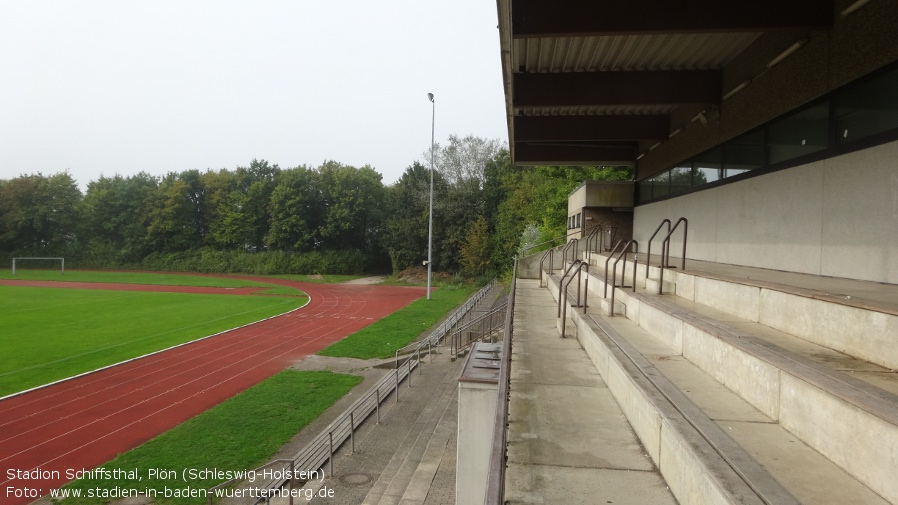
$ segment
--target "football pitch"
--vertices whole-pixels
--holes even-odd
[[[185,276],[173,276],[155,280],[152,274],[137,274],[138,282],[149,284],[226,287],[271,287],[278,296],[222,294],[196,294],[95,289],[62,289],[47,287],[0,286],[0,377],[0,397],[49,383],[257,321],[298,308],[308,302],[308,297],[298,291],[287,293],[283,287],[236,280]],[[135,282],[135,274],[100,272],[97,277],[103,282]],[[90,273],[80,271],[78,281],[90,281]],[[61,279],[57,271],[55,279],[74,280],[68,273]]]

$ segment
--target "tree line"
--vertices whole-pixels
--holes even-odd
[[[68,171],[51,175],[31,174],[0,181],[0,257],[27,256],[65,256],[67,266],[85,268],[135,268],[151,270],[271,274],[360,273],[391,270],[395,273],[423,263],[427,255],[431,152],[421,155],[427,162],[413,162],[393,185],[383,185],[382,175],[369,166],[355,167],[329,160],[316,167],[281,168],[264,160],[253,160],[249,166],[217,170],[189,170],[158,177],[142,172],[135,175],[104,177],[88,182],[84,194]],[[507,268],[521,243],[565,234],[567,194],[585,179],[629,179],[629,169],[614,167],[512,167],[508,151],[499,140],[451,136],[446,146],[435,146],[433,217],[433,270],[474,277],[492,275]]]

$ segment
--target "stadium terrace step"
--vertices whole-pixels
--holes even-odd
[[[631,343],[650,364],[652,372],[664,377],[719,425],[726,420],[743,423],[726,427],[726,432],[803,502],[811,503],[820,498],[839,496],[830,490],[819,496],[808,490],[829,489],[821,483],[781,473],[783,463],[793,457],[791,465],[833,466],[846,475],[826,477],[825,483],[845,481],[841,489],[853,489],[854,478],[892,503],[898,503],[898,482],[893,478],[898,472],[898,375],[895,371],[757,322],[781,320],[787,316],[774,313],[796,310],[791,302],[780,308],[772,301],[795,296],[813,299],[813,303],[800,305],[811,313],[794,314],[793,318],[826,318],[839,311],[868,311],[880,305],[885,308],[871,315],[854,315],[852,333],[866,335],[889,330],[890,300],[895,288],[883,285],[884,301],[877,299],[871,286],[859,286],[866,296],[831,300],[820,294],[828,291],[812,284],[816,280],[800,279],[805,285],[780,285],[762,278],[763,272],[749,271],[754,279],[735,276],[731,266],[727,274],[686,271],[669,274],[678,284],[678,296],[654,294],[645,290],[617,290],[616,296],[626,304],[626,317],[609,318],[597,306],[584,317],[580,314],[570,316],[577,323],[579,340],[588,348],[617,331],[617,338]],[[722,387],[735,397],[713,404],[742,405],[764,416],[766,420],[743,419],[719,413],[696,392],[715,391]],[[603,278],[590,278],[590,296],[602,296]],[[876,496],[859,499],[864,493],[862,488],[847,502],[877,502]],[[851,289],[850,283],[837,279],[841,290]],[[768,448],[756,441],[752,437],[772,442]],[[597,327],[583,332],[592,320]],[[712,300],[713,307],[695,300]],[[761,303],[746,310],[754,299]],[[557,294],[557,281],[549,285]],[[877,324],[859,325],[872,319]],[[777,292],[758,294],[751,290]],[[636,277],[644,278],[644,268]],[[757,423],[769,425],[760,430]]]
[[[438,466],[442,450],[454,430],[445,427],[454,419],[457,406],[457,380],[462,361],[456,361],[435,387],[431,388],[428,395],[429,401],[404,439],[396,445],[396,450],[388,465],[384,468],[363,502],[372,505],[394,505],[410,502],[402,500],[408,492],[411,503],[422,503]],[[444,354],[440,359],[449,359]]]
[[[573,338],[560,339],[552,319],[556,317],[557,306],[545,289],[539,288],[536,280],[519,280],[516,292],[514,332],[512,349],[505,504],[542,503],[676,503],[663,479],[609,392],[609,384],[597,373],[596,368]]]

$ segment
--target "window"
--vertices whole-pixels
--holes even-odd
[[[681,166],[675,167],[670,170],[670,190],[672,194],[678,193],[690,189],[692,185],[692,168],[690,164],[686,164]]]
[[[771,164],[789,160],[824,150],[828,147],[827,137],[829,118],[829,102],[825,101],[770,125],[768,132],[768,144],[769,160]]]
[[[835,99],[836,138],[839,145],[898,128],[898,74],[898,70],[893,70],[878,78],[857,85],[838,94]]]
[[[693,170],[692,183],[693,187],[699,186],[716,181],[721,179],[722,165],[721,161],[722,155],[722,149],[718,148],[697,156],[693,161]]]
[[[653,197],[652,190],[652,186],[653,182],[652,179],[646,179],[638,183],[639,193],[639,202],[645,202],[651,200]]]
[[[764,129],[758,129],[724,144],[723,149],[723,164],[724,170],[723,177],[725,178],[763,167],[765,162]]]
[[[653,197],[656,198],[668,195],[670,191],[669,187],[670,181],[670,171],[667,171],[657,175],[652,179],[654,180],[653,187]]]
[[[639,203],[649,202],[673,194],[677,194],[753,170],[771,168],[775,170],[806,162],[801,158],[818,152],[820,156],[833,156],[871,144],[898,140],[898,64],[894,64],[890,70],[834,92],[818,102],[751,131],[654,176],[639,182]],[[851,144],[862,139],[870,139],[867,143]]]

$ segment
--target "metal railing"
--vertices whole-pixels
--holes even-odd
[[[604,239],[603,228],[600,224],[591,229],[590,233],[585,238],[585,252],[593,252],[600,253],[604,244]],[[589,245],[593,245],[592,249]]]
[[[688,220],[684,217],[680,217],[667,234],[662,243],[662,262],[660,270],[658,288],[658,295],[662,294],[663,288],[663,276],[665,268],[674,268],[669,265],[669,258],[670,238],[682,222],[684,226],[683,231],[682,260],[680,268],[685,270],[687,237],[688,231]]]
[[[624,246],[612,266],[611,296],[609,310],[609,315],[614,317],[615,289],[618,287],[623,288],[632,288],[634,293],[636,289],[636,276],[637,270],[636,266],[638,262],[638,242],[631,239]],[[633,279],[632,286],[625,286],[627,258],[631,244],[633,247],[634,256]],[[616,281],[617,264],[623,259],[622,278],[621,285],[617,286]],[[605,281],[607,289],[607,265]]]
[[[399,402],[400,384],[406,378],[408,387],[412,388],[412,372],[421,363],[420,354],[412,354],[397,368],[392,370],[378,382],[376,386],[361,397],[313,439],[291,459],[274,461],[255,469],[256,474],[276,463],[289,462],[292,471],[257,487],[258,491],[279,489],[289,482],[292,487],[297,468],[304,473],[313,472],[324,468],[325,463],[329,463],[329,473],[332,478],[334,454],[348,439],[351,444],[351,451],[355,451],[354,435],[356,430],[372,413],[376,414],[377,423],[380,423],[380,404],[394,392],[395,402]],[[215,491],[240,482],[243,478],[236,478],[221,483],[208,490],[208,503],[212,505]],[[254,496],[263,496],[265,492],[257,492]],[[258,503],[264,499],[260,498],[252,503]]]
[[[510,384],[510,364],[512,351],[513,321],[515,302],[517,267],[517,257],[515,257],[510,291],[506,309],[505,322],[505,329],[501,355],[498,390],[498,402],[493,432],[489,466],[487,491],[484,500],[484,505],[504,505],[505,474],[507,457],[506,452],[508,417],[508,407]]]
[[[607,289],[608,291],[608,269],[609,263],[613,258],[618,249],[624,242],[620,239],[614,246],[608,255],[606,259],[605,266],[604,278],[603,299],[608,297]]]
[[[562,250],[562,267],[567,261],[568,253],[570,250],[571,260],[572,262],[577,260],[578,250],[578,245],[579,241],[576,237],[567,242]]]
[[[457,329],[453,333],[449,339],[450,343],[450,356],[452,360],[456,360],[460,353],[470,348],[474,343],[487,337],[498,333],[504,326],[507,303],[503,303]]]
[[[498,281],[494,278],[471,297],[427,337],[420,341],[415,342],[396,350],[394,359],[396,368],[399,368],[399,355],[408,352],[413,354],[419,353],[422,348],[426,346],[429,352],[432,346],[438,347],[446,336],[459,324],[463,324],[464,319],[468,317],[473,308],[496,286]]]
[[[355,431],[373,412],[376,416],[376,422],[380,424],[380,406],[392,393],[399,402],[401,382],[407,379],[408,388],[412,387],[412,372],[421,362],[421,350],[427,347],[429,355],[434,345],[438,345],[454,326],[464,319],[467,315],[497,284],[498,280],[494,279],[469,298],[469,299],[426,338],[403,348],[412,348],[403,362],[399,363],[399,349],[396,354],[395,367],[374,386],[331,423],[291,459],[271,462],[256,469],[257,473],[277,463],[291,462],[291,469],[299,469],[307,472],[322,469],[328,462],[330,476],[333,476],[333,455],[349,439],[351,452],[355,451]],[[281,488],[286,484],[293,486],[292,479],[278,478],[261,485],[258,489],[272,490]],[[231,479],[208,489],[209,505],[212,505],[216,490],[239,483],[241,479]],[[260,502],[261,498],[252,503],[256,504]],[[259,496],[265,493],[255,493]],[[294,476],[295,472],[288,474]]]
[[[576,277],[577,281],[577,301],[575,307],[582,307],[585,315],[587,308],[589,270],[589,263],[578,259],[574,264],[577,271]],[[572,273],[570,278],[564,284],[564,277],[559,284],[559,299],[561,312],[559,315],[561,318],[561,338],[566,338],[566,318],[567,302],[569,286],[575,277]],[[586,273],[586,279],[583,285],[583,300],[581,306],[581,273],[585,267]]]
[[[559,281],[559,289],[561,289],[564,282],[568,275],[569,274],[582,263],[582,260],[575,260],[565,269]],[[562,308],[562,300],[561,291],[559,291],[558,301],[557,316],[555,316],[561,318]],[[579,276],[579,269],[578,274]]]
[[[526,247],[522,247],[519,251],[518,257],[522,258],[527,256],[533,250],[549,244],[554,244],[549,248],[553,248],[560,244],[559,243],[565,241],[570,237],[579,233],[580,232],[570,232],[566,234],[536,244],[530,245]]]
[[[646,278],[648,278],[651,258],[651,245],[652,241],[661,229],[666,223],[667,227],[667,231],[669,234],[671,227],[671,223],[670,219],[665,218],[658,226],[655,231],[649,239],[647,244],[646,261]],[[664,265],[663,250],[662,253],[661,268],[663,269]]]
[[[549,264],[549,268],[548,272],[551,273],[554,271],[554,247],[546,251],[543,255],[540,260],[539,273],[539,279],[540,287],[544,287],[542,283],[542,273],[545,271],[544,266],[545,261],[548,257]]]

